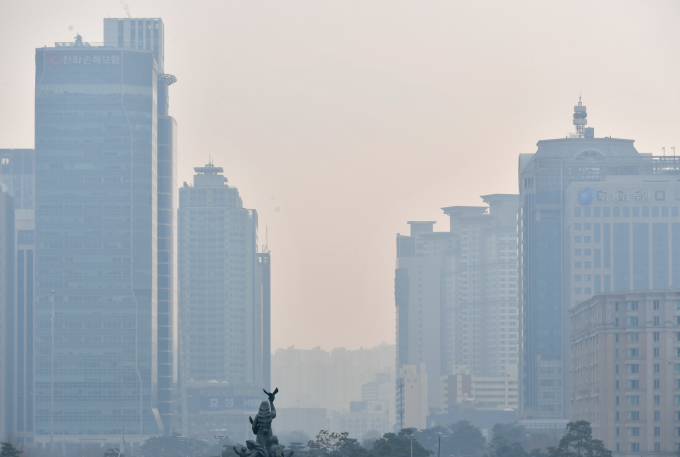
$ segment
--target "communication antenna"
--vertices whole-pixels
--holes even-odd
[[[673,152],[673,156],[675,156],[675,146],[671,147],[671,148]]]
[[[576,129],[576,136],[579,138],[584,138],[585,134],[585,125],[587,125],[586,116],[587,118],[586,106],[583,106],[581,100],[581,95],[579,98],[578,105],[574,106],[573,123]]]
[[[663,151],[663,156],[667,155],[665,153],[665,146],[661,148]]]

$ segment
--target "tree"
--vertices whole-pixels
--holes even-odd
[[[527,432],[524,427],[515,423],[508,423],[504,424],[496,423],[492,430],[492,436],[491,445],[493,448],[497,448],[503,443],[507,444],[518,443],[525,447],[527,440]]]
[[[589,422],[582,420],[577,422],[571,422],[567,424],[568,432],[561,440],[557,448],[548,448],[550,457],[611,457],[613,453],[605,448],[603,442],[592,438],[592,430]]]
[[[451,433],[446,439],[442,438],[442,455],[454,455],[458,457],[468,457],[480,454],[485,448],[486,441],[479,428],[478,428],[468,421],[462,420],[449,426]]]
[[[0,457],[19,457],[22,452],[24,451],[20,451],[15,448],[14,445],[8,442],[2,442],[2,449],[0,453]]]
[[[387,433],[380,439],[376,440],[370,454],[375,457],[410,457],[411,444],[411,440],[410,436],[414,434],[415,429],[403,429],[399,434]],[[415,439],[413,439],[413,457],[427,457],[433,452],[426,449]]]
[[[206,455],[209,445],[202,441],[187,437],[181,436],[174,432],[172,436],[164,436],[150,437],[140,446],[140,450],[145,457],[179,457],[187,456],[196,457]]]
[[[118,457],[120,452],[118,449],[110,448],[111,449],[107,449],[104,453],[104,457]],[[120,453],[120,457],[124,457],[126,456],[122,453]]]
[[[416,439],[422,444],[424,448],[429,450],[436,454],[438,449],[439,441],[439,433],[441,433],[442,442],[451,435],[451,431],[449,428],[441,426],[436,426],[429,428],[425,429],[415,432]]]
[[[361,457],[369,455],[368,451],[359,444],[358,440],[349,438],[349,432],[338,433],[321,430],[314,441],[310,440],[308,443],[311,455],[323,455],[349,457]]]

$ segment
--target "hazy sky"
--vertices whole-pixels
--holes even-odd
[[[202,166],[211,154],[216,165],[224,167],[230,184],[238,187],[246,206],[259,210],[261,245],[268,226],[273,270],[273,349],[293,345],[303,348],[364,347],[395,340],[393,286],[396,232],[407,233],[407,220],[437,220],[436,230],[449,229],[440,207],[481,204],[480,194],[517,192],[517,154],[535,151],[537,140],[560,137],[573,130],[570,118],[581,91],[595,135],[635,139],[639,151],[660,154],[662,146],[680,146],[680,1],[382,1],[128,0],[131,17],[161,17],[165,24],[166,72],[176,75],[179,82],[171,87],[171,113],[179,124],[179,184],[191,180],[194,166]],[[78,31],[86,41],[103,41],[103,17],[127,17],[119,0],[0,1],[0,147],[33,147],[34,48],[72,39]]]

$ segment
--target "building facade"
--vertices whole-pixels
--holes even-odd
[[[521,376],[521,416],[525,419],[554,419],[569,418],[569,323],[567,315],[569,309],[601,291],[667,289],[672,285],[674,267],[671,251],[663,253],[671,244],[673,220],[678,222],[676,197],[678,161],[676,157],[655,157],[637,152],[631,140],[586,137],[539,141],[536,154],[521,154],[519,165],[520,205],[518,218],[520,243],[519,258],[519,291],[523,350],[520,356]]]
[[[23,361],[17,360],[18,349],[17,344],[26,340],[18,337],[16,333],[26,327],[19,325],[15,297],[15,223],[14,218],[15,204],[11,196],[4,191],[0,191],[0,436],[4,439],[17,434],[17,412],[19,408],[22,412],[21,416],[27,411],[24,403],[27,397],[25,392],[17,386],[17,381],[22,381],[22,377],[17,375]],[[23,395],[22,399],[18,398],[19,390]],[[29,395],[27,400],[32,401],[33,396]],[[21,315],[22,320],[26,314]]]
[[[516,212],[518,199],[516,195],[495,194],[481,197],[488,206],[455,206],[442,209],[450,218],[449,232],[433,232],[434,222],[409,222],[411,229],[409,236],[397,235],[397,268],[395,272],[395,302],[397,310],[397,368],[407,365],[424,366],[428,377],[428,401],[431,414],[442,414],[441,377],[451,374],[454,366],[468,365],[473,376],[504,377],[509,374],[515,374],[518,361],[517,258]]]
[[[264,354],[264,342],[269,340],[269,328],[264,325],[269,322],[269,283],[262,280],[269,280],[269,253],[258,253],[257,240],[258,217],[256,211],[244,208],[237,188],[228,186],[221,167],[210,164],[197,168],[192,187],[185,183],[179,193],[179,252],[182,308],[181,323],[184,393],[187,406],[186,433],[205,432],[199,428],[211,426],[200,415],[222,414],[247,424],[246,416],[253,412],[246,408],[231,407],[221,410],[204,408],[211,403],[191,397],[196,389],[222,389],[217,397],[229,398],[234,395],[261,398],[268,358]],[[239,392],[231,392],[237,385]],[[211,394],[200,394],[201,399]]]
[[[174,319],[172,250],[173,224],[171,205],[172,167],[169,176],[162,162],[173,162],[159,155],[159,86],[166,85],[162,57],[152,46],[126,46],[124,41],[105,46],[86,43],[78,36],[74,42],[36,49],[36,130],[35,235],[36,251],[35,322],[35,441],[44,444],[51,442],[78,443],[84,439],[117,442],[124,431],[128,443],[142,442],[145,436],[170,433],[172,411],[167,392],[172,383],[175,355],[167,355],[176,345],[171,327]],[[162,42],[162,21],[154,18],[144,32],[152,44]],[[55,308],[54,336],[49,326],[52,302]],[[50,341],[54,337],[53,371]],[[54,396],[54,409],[49,400]]]
[[[653,291],[602,292],[570,309],[571,381],[571,402],[572,420],[586,420],[591,423],[594,438],[603,440],[606,447],[620,455],[637,455],[653,453],[673,454],[680,450],[680,292],[667,290]]]
[[[14,208],[11,215],[14,232],[11,236],[14,252],[2,254],[11,255],[12,260],[11,269],[13,300],[0,303],[3,310],[2,314],[13,316],[12,332],[13,338],[1,355],[0,362],[6,371],[5,376],[12,378],[7,384],[13,387],[8,393],[10,400],[6,425],[7,435],[12,435],[23,444],[32,440],[33,433],[34,401],[34,305],[35,263],[35,151],[31,149],[0,149],[0,184],[4,192],[12,198]],[[5,211],[2,217],[9,217],[10,213]]]
[[[176,209],[178,205],[177,196],[177,124],[174,118],[169,115],[169,86],[177,81],[176,76],[164,73],[164,24],[160,18],[104,18],[104,47],[144,50],[152,54],[157,66],[156,94],[157,178],[157,277],[157,376],[158,382],[157,407],[167,435],[174,428],[179,430],[179,420],[172,408],[179,398],[178,385],[178,296],[177,259],[177,230]]]
[[[441,376],[441,396],[443,400],[443,414],[453,414],[455,409],[465,408],[478,410],[489,409],[512,409],[517,410],[519,406],[519,393],[516,369],[507,371],[506,376],[490,377],[471,376],[469,366],[455,366],[452,374]]]

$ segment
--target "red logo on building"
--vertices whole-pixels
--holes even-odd
[[[61,57],[58,53],[54,53],[50,55],[47,60],[50,65],[55,66],[59,65],[62,62]]]

